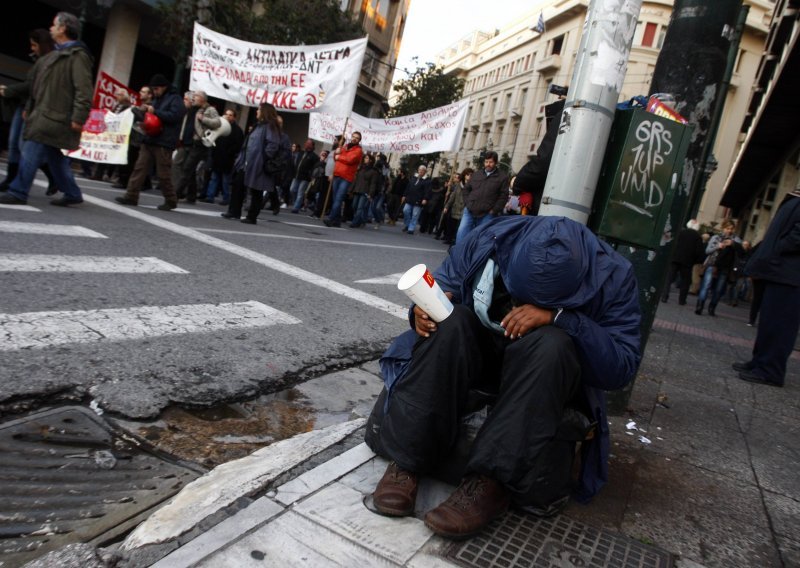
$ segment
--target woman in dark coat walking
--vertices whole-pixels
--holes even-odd
[[[257,110],[257,124],[248,135],[234,165],[234,183],[228,211],[221,216],[233,219],[240,218],[245,188],[249,192],[251,199],[246,218],[241,220],[242,223],[255,224],[262,205],[264,192],[271,193],[276,191],[275,178],[265,172],[265,161],[273,158],[283,151],[288,154],[289,148],[281,148],[282,134],[278,115],[274,106],[268,103],[262,103]]]

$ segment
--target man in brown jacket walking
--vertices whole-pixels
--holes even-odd
[[[502,213],[509,196],[509,180],[506,174],[497,167],[499,160],[497,153],[493,151],[485,152],[484,161],[484,167],[475,171],[472,175],[469,182],[465,184],[463,194],[465,207],[457,233],[456,243],[461,242],[471,230],[480,226]]]
[[[76,16],[67,12],[59,12],[54,18],[50,33],[57,48],[37,61],[31,85],[31,95],[26,105],[25,143],[18,175],[10,185],[7,193],[0,195],[0,203],[16,205],[23,205],[27,203],[28,194],[38,168],[42,163],[47,162],[52,173],[55,184],[65,195],[49,202],[54,205],[65,206],[82,203],[82,195],[72,173],[68,158],[62,154],[61,149],[75,150],[79,147],[82,128],[89,114],[93,89],[92,76],[92,58],[85,44],[78,39],[80,32],[80,22]]]

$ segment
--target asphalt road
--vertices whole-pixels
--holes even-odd
[[[51,206],[40,181],[33,187],[27,208],[0,207],[0,414],[5,414],[62,397],[92,400],[109,412],[139,419],[153,417],[170,404],[210,405],[274,390],[350,363],[375,358],[408,323],[404,319],[408,301],[394,286],[395,276],[418,262],[436,267],[446,255],[446,246],[428,236],[402,234],[400,226],[359,229],[334,229],[304,215],[263,213],[258,225],[250,226],[218,217],[225,208],[213,204],[182,205],[170,213],[153,208],[163,201],[158,191],[143,192],[139,207],[125,207],[112,202],[121,191],[78,177],[87,202],[67,209]]]

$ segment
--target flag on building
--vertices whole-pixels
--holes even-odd
[[[543,16],[543,12],[540,12],[540,14],[537,22],[533,30],[541,34],[545,33],[545,21]]]

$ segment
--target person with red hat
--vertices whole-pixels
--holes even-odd
[[[181,97],[163,74],[155,74],[149,82],[154,97],[151,102],[141,105],[135,112],[141,116],[141,127],[145,134],[136,164],[129,179],[125,195],[114,198],[120,204],[137,206],[139,194],[152,167],[155,163],[160,188],[164,197],[164,203],[158,206],[159,210],[168,211],[177,208],[177,195],[172,183],[172,153],[177,144],[181,122],[186,111]]]

